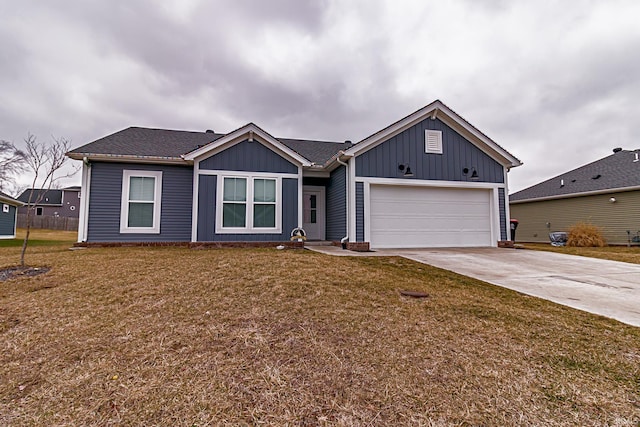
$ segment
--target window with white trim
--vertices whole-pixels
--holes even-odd
[[[281,179],[277,177],[249,176],[219,176],[218,193],[218,212],[216,224],[216,233],[281,233]]]
[[[147,171],[123,170],[123,175],[120,230],[121,233],[145,233],[156,234],[160,233],[160,220],[162,171]]]
[[[436,130],[431,130],[427,129],[425,132],[425,153],[441,154],[443,153],[442,142],[442,131]]]

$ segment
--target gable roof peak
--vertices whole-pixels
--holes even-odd
[[[429,117],[433,120],[439,119],[459,133],[466,139],[488,154],[497,161],[508,168],[520,166],[522,162],[441,101],[437,99],[425,106],[360,141],[347,150],[345,154],[357,155],[370,149]]]

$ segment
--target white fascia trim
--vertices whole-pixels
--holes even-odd
[[[134,170],[128,170],[123,170],[121,207],[120,226],[120,233],[125,234],[139,233],[142,234],[160,234],[160,225],[162,185],[162,171]],[[129,194],[130,189],[129,180],[130,177],[155,177],[153,227],[129,227],[127,224],[128,216]]]
[[[480,189],[484,189],[505,188],[505,184],[499,183],[494,183],[458,181],[423,180],[410,179],[392,178],[359,177],[356,177],[354,181],[372,184],[394,185],[401,186],[413,186],[436,187],[459,188],[466,188],[471,189],[475,188]]]
[[[347,196],[348,194],[347,207],[348,234],[350,242],[356,242],[357,237],[356,228],[356,187],[355,164],[355,157],[353,157],[348,160],[347,175],[348,187]]]
[[[551,196],[536,198],[525,199],[513,201],[509,201],[510,204],[516,204],[542,201],[559,199],[572,198],[595,195],[606,194],[619,193],[623,192],[640,190],[640,186],[631,186],[629,187],[624,187],[609,189],[589,191],[589,192],[574,193],[568,194]]]
[[[177,165],[175,164],[183,165],[191,163],[180,157],[144,156],[107,154],[83,153],[67,153],[66,156],[74,160],[82,160],[86,157],[90,161],[115,162],[146,164],[158,164]]]
[[[254,194],[253,183],[253,178],[263,178],[265,175],[247,175],[246,173],[241,175],[237,174],[221,175],[218,178],[216,184],[216,207],[215,230],[215,234],[278,234],[282,233],[282,210],[283,206],[282,193],[282,177],[276,175],[272,175],[267,178],[276,180],[276,186],[275,221],[276,227],[272,228],[253,228],[253,220],[252,211],[250,211],[249,206],[254,204],[252,199]],[[223,222],[223,208],[224,178],[247,178],[245,210],[246,220],[246,227],[242,228],[226,228],[222,226]]]
[[[80,198],[79,220],[78,231],[78,242],[86,242],[87,238],[88,228],[89,200],[90,189],[91,167],[90,163],[86,162],[83,162],[82,167],[82,176]]]
[[[0,196],[0,203],[3,203],[8,204],[12,206],[19,207],[25,206],[27,204],[15,199],[11,199]]]
[[[421,121],[430,116],[435,109],[440,105],[443,105],[438,101],[434,101],[421,109],[408,116],[391,126],[357,143],[350,148],[345,150],[345,154],[352,155],[358,155],[370,149],[409,127],[417,122]]]
[[[311,162],[286,146],[280,142],[275,138],[254,124],[251,123],[183,156],[185,160],[197,161],[223,150],[215,151],[216,150],[226,148],[244,140],[246,135],[250,135],[259,142],[267,146],[271,145],[278,153],[303,166],[311,166]]]
[[[453,127],[464,130],[468,135],[473,137],[469,140],[480,148],[489,155],[504,166],[515,167],[522,165],[520,161],[476,129],[454,112],[439,101],[435,101],[391,126],[359,142],[345,151],[345,154],[354,155],[358,155],[384,142],[390,138],[402,132],[415,124],[428,118],[439,112],[438,118],[442,121]]]
[[[191,242],[197,242],[198,211],[199,204],[199,162],[194,162],[193,176],[193,180],[192,205],[192,223],[191,238]]]
[[[293,173],[262,172],[243,171],[225,170],[216,170],[200,169],[198,168],[197,174],[202,175],[223,175],[228,176],[232,175],[237,176],[264,177],[271,178],[275,177],[286,178],[300,178],[300,173],[293,174]]]
[[[491,151],[490,156],[503,165],[511,168],[521,166],[523,163],[505,150],[496,143],[467,122],[454,112],[442,104],[440,108],[444,113],[444,117],[439,116],[440,120],[448,124],[463,130],[475,138],[469,140],[473,143],[477,141],[481,143],[480,147],[485,153],[487,148]],[[496,154],[504,160],[500,161],[495,155],[491,156],[492,152]]]
[[[304,169],[303,172],[303,176],[306,177],[329,178],[330,178],[330,172],[323,170],[316,170]]]
[[[12,238],[15,238],[17,234],[17,217],[18,209],[19,208],[15,207],[14,214],[14,232]]]

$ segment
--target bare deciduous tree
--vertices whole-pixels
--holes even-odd
[[[27,248],[30,232],[32,216],[35,209],[36,205],[40,203],[48,191],[56,185],[59,179],[71,177],[79,170],[76,168],[71,172],[65,174],[57,175],[65,165],[68,159],[65,154],[70,149],[70,141],[64,138],[58,138],[52,137],[53,142],[49,144],[38,142],[34,135],[29,134],[25,140],[26,146],[24,153],[26,168],[33,176],[33,180],[29,194],[27,206],[26,231],[21,253],[20,266],[25,267],[25,253]],[[35,190],[38,184],[41,191]]]
[[[17,148],[14,144],[8,141],[0,140],[0,191],[4,191],[16,184],[15,180],[15,176],[22,172],[26,166],[25,157],[25,153]]]

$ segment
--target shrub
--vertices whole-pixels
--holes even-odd
[[[606,246],[606,241],[602,234],[601,228],[589,223],[580,222],[571,226],[568,231],[567,246],[580,247],[602,247]]]

